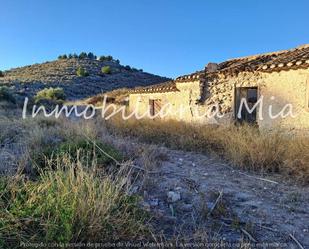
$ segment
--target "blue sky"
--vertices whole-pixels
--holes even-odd
[[[112,0],[73,0],[1,0],[0,27],[0,69],[4,70],[13,67],[42,62],[55,59],[59,54],[86,51],[91,51],[98,55],[111,55],[120,60],[122,64],[127,64],[157,74],[172,77],[192,72],[201,69],[209,62],[219,62],[230,58],[290,48],[309,42],[309,0],[223,0],[219,1],[209,0]]]

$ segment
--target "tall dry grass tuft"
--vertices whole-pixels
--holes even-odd
[[[285,138],[279,133],[269,133],[271,134],[260,133],[256,128],[248,126],[242,126],[240,127],[220,128],[218,132],[213,135],[214,143],[218,143],[222,148],[221,154],[228,159],[234,164],[240,167],[247,169],[259,170],[265,172],[278,172],[283,159],[285,148],[284,149]]]
[[[145,238],[149,234],[146,226],[147,214],[138,207],[138,197],[128,195],[126,191],[130,182],[128,174],[108,175],[98,176],[90,167],[85,167],[80,160],[72,161],[67,155],[57,159],[57,169],[42,171],[37,181],[30,181],[21,176],[14,178],[0,178],[0,245],[10,248],[19,245],[23,242],[66,242],[107,241],[128,240]]]
[[[149,235],[148,231],[149,227],[147,223],[148,215],[139,208],[139,198],[130,194],[131,173],[121,169],[125,166],[115,165],[105,158],[100,149],[108,152],[120,162],[122,158],[116,157],[122,154],[101,136],[105,131],[104,127],[94,121],[88,122],[75,122],[65,119],[55,119],[40,117],[26,120],[6,118],[0,119],[0,145],[8,147],[12,152],[16,151],[14,160],[19,165],[15,178],[0,176],[0,247],[11,248],[20,246],[20,242],[55,242],[108,241],[142,239]],[[40,155],[44,158],[39,165],[34,155]],[[12,167],[5,160],[4,167]],[[39,174],[34,169],[34,163],[42,167],[35,167]],[[0,160],[4,159],[0,153]]]
[[[300,183],[309,184],[309,140],[301,137],[290,137],[279,131],[274,132],[260,132],[257,128],[250,126],[231,126],[227,127],[207,125],[192,125],[175,121],[149,120],[132,120],[124,121],[117,117],[115,118],[107,122],[107,128],[113,133],[124,136],[134,136],[144,142],[151,143],[159,143],[169,147],[185,150],[195,151],[205,153],[212,153],[224,158],[231,162],[235,165],[244,169],[261,171],[266,173],[271,172],[277,172],[295,178]]]
[[[301,181],[299,182],[309,183],[309,139],[305,137],[301,137],[303,138],[292,138],[287,144],[285,148],[284,161],[282,166],[284,171],[295,179],[295,181]]]

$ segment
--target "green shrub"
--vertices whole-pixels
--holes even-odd
[[[101,72],[104,74],[110,74],[111,73],[111,69],[110,66],[105,66],[101,68]]]
[[[87,53],[83,52],[81,52],[79,56],[79,59],[86,59],[88,57]]]
[[[69,141],[65,141],[56,146],[51,145],[47,147],[33,155],[33,159],[36,166],[40,168],[44,168],[47,160],[54,159],[61,157],[64,155],[69,155],[72,161],[78,158],[81,160],[92,161],[95,157],[98,165],[102,166],[106,166],[116,162],[114,160],[121,162],[123,158],[120,152],[110,145],[97,141],[89,141],[83,138],[78,138],[76,139],[70,139]]]
[[[2,71],[0,69],[0,77],[4,77],[4,75]]]
[[[79,67],[76,72],[77,76],[81,77],[85,77],[89,76],[89,74],[86,69],[82,68],[84,67]]]
[[[87,55],[88,59],[94,60],[95,58],[96,60],[96,56],[91,52],[90,51]]]
[[[65,54],[63,55],[58,56],[58,59],[67,59],[69,57]]]
[[[89,141],[85,139],[80,139],[68,141],[61,144],[59,146],[55,151],[55,156],[62,156],[65,154],[69,154],[73,159],[78,157],[77,154],[78,152],[92,160],[95,155],[98,165],[106,165],[114,162],[113,157],[117,161],[122,161],[122,157],[118,150],[111,146],[98,141]],[[106,153],[109,155],[108,157]]]
[[[0,101],[6,101],[12,103],[14,103],[15,105],[16,101],[16,100],[12,93],[11,93],[7,87],[0,87]]]
[[[100,56],[99,59],[101,61],[113,61],[119,64],[121,62],[118,60],[114,60],[114,58],[113,57],[109,55],[110,56]]]
[[[100,56],[99,59],[99,61],[103,61],[102,62],[107,60],[105,56]]]
[[[125,68],[126,70],[131,71],[132,70],[130,66],[128,65],[126,65]]]
[[[64,90],[61,88],[54,88],[50,87],[52,88],[46,88],[36,93],[35,98],[34,96],[35,103],[36,103],[43,100],[48,100],[58,102],[63,102],[66,98],[65,93],[64,95]]]

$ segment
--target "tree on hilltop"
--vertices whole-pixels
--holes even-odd
[[[84,59],[88,57],[87,53],[85,52],[81,52],[79,56],[79,59]]]

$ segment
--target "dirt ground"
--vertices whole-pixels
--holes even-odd
[[[147,170],[142,170],[144,175],[142,182],[137,182],[134,190],[142,195],[144,200],[143,206],[150,211],[154,217],[154,228],[166,238],[205,240],[205,236],[210,240],[219,240],[231,242],[248,241],[259,248],[309,248],[309,188],[293,185],[293,178],[289,181],[283,179],[279,176],[271,175],[264,176],[253,172],[242,171],[230,165],[219,158],[195,153],[173,150],[167,148],[144,145],[133,142],[129,145],[127,139],[125,147],[135,148],[135,154],[140,154],[134,160],[136,166]]]
[[[261,175],[254,172],[243,171],[215,156],[175,150],[155,145],[143,144],[131,138],[114,137],[103,132],[101,139],[107,142],[112,143],[127,155],[133,162],[134,167],[139,176],[135,182],[131,191],[142,196],[142,206],[153,215],[152,224],[158,240],[167,241],[171,240],[208,241],[224,241],[231,242],[248,241],[254,246],[250,248],[309,248],[309,186],[303,187],[295,184],[292,179],[286,180],[279,175],[269,174]],[[0,150],[1,167],[14,169],[16,159],[23,149],[13,142],[8,142]]]

